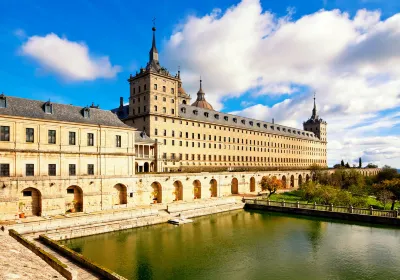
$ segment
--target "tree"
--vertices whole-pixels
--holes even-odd
[[[268,198],[269,197],[273,194],[276,193],[277,190],[283,188],[283,184],[282,180],[277,179],[274,175],[274,177],[265,176],[261,178],[260,184],[262,191],[264,191],[268,190],[269,192]]]
[[[338,169],[342,167],[341,164],[336,164],[332,167],[335,169]]]
[[[343,159],[341,161],[341,166],[344,167],[345,167],[345,165]]]
[[[391,202],[392,200],[391,210],[394,210],[394,208],[396,201],[400,200],[400,179],[394,178],[396,179],[389,180],[385,180],[377,184],[374,184],[374,187],[377,192],[378,193],[383,190],[386,190],[392,193]]]
[[[357,167],[362,168],[362,161],[360,156],[359,161],[359,166]]]
[[[350,168],[350,166],[348,162],[347,162],[345,166],[346,168]]]
[[[369,164],[365,167],[368,168],[378,168],[378,166],[374,164],[370,163],[367,163]]]
[[[382,189],[377,193],[377,197],[376,197],[378,201],[379,201],[384,205],[384,209],[386,209],[386,204],[391,200],[394,195],[392,192],[386,189]]]
[[[378,182],[382,182],[385,180],[391,180],[397,177],[398,177],[398,173],[396,169],[391,167],[387,165],[385,165],[379,172],[377,175],[377,180]]]

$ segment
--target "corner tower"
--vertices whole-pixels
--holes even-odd
[[[190,103],[190,96],[187,95],[182,87],[182,82],[180,76],[180,71],[175,75],[171,75],[169,71],[164,67],[160,65],[159,54],[156,45],[156,29],[153,25],[152,32],[152,44],[149,53],[149,59],[144,69],[143,67],[134,75],[131,74],[128,80],[130,87],[129,110],[128,117],[123,121],[127,124],[145,132],[150,137],[155,136],[154,121],[161,117],[167,117],[171,118],[178,117],[178,113],[179,103]]]
[[[303,123],[304,130],[313,132],[320,140],[326,142],[327,140],[327,136],[326,132],[327,122],[320,118],[317,113],[316,103],[315,92],[314,94],[314,106],[312,111],[312,115],[307,121]]]

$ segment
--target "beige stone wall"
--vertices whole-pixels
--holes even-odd
[[[284,136],[263,131],[244,129],[239,129],[233,126],[216,124],[211,122],[196,121],[182,118],[178,113],[179,102],[189,101],[178,96],[178,87],[180,80],[174,78],[153,73],[148,74],[144,73],[132,79],[130,86],[130,118],[124,122],[140,130],[145,130],[147,135],[161,143],[158,153],[158,159],[165,157],[167,159],[160,161],[161,171],[179,170],[186,171],[217,170],[223,168],[250,168],[254,169],[261,168],[305,168],[315,163],[321,166],[327,166],[326,135],[324,126],[323,139],[308,140],[300,138]]]
[[[211,182],[214,181],[216,186],[216,197],[224,197],[236,192],[234,183],[237,179],[237,194],[256,193],[260,191],[259,182],[263,176],[275,176],[280,179],[286,180],[287,189],[299,187],[299,178],[305,183],[310,176],[310,170],[298,170],[293,171],[250,172],[192,173],[150,174],[138,174],[134,176],[78,176],[74,178],[54,178],[50,177],[22,178],[0,178],[0,219],[16,219],[19,212],[19,202],[24,202],[27,209],[22,209],[27,215],[32,214],[29,209],[40,207],[39,212],[43,216],[63,214],[69,209],[67,204],[71,202],[72,194],[66,190],[71,187],[80,190],[83,212],[92,212],[110,209],[116,209],[128,207],[133,207],[152,204],[154,196],[152,185],[156,184],[160,186],[161,203],[170,203],[176,200],[176,185],[180,186],[181,200],[189,202],[195,200],[195,187],[201,187],[201,199],[208,199],[212,197]],[[36,198],[40,196],[40,201],[34,205],[30,204],[33,198],[22,196],[27,189],[35,191]],[[377,173],[380,169],[359,169],[365,175],[372,175]]]

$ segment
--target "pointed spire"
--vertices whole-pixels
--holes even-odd
[[[202,80],[200,75],[200,86],[199,90],[197,94],[197,101],[205,100],[205,93],[203,92],[202,85]]]
[[[317,114],[316,103],[316,94],[314,91],[314,99],[313,97],[314,101],[314,106],[312,112],[312,118],[315,119],[317,118]]]
[[[149,62],[151,63],[153,61],[158,62],[158,52],[156,47],[155,30],[156,32],[155,23],[155,17],[153,20],[153,25],[152,30],[153,32],[152,47],[149,53]]]

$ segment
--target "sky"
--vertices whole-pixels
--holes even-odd
[[[94,103],[104,109],[118,107],[120,95],[127,101],[129,96],[128,76],[146,65],[151,44],[153,19],[155,18],[157,44],[161,64],[174,74],[180,68],[184,88],[195,99],[201,75],[207,100],[218,110],[267,121],[274,119],[279,124],[302,128],[302,122],[310,118],[314,93],[316,93],[318,115],[327,121],[328,153],[328,166],[338,163],[342,160],[356,165],[360,156],[364,164],[372,163],[400,168],[400,0],[268,0],[170,1],[80,0],[60,1],[0,0],[0,91],[7,95],[84,106]]]

